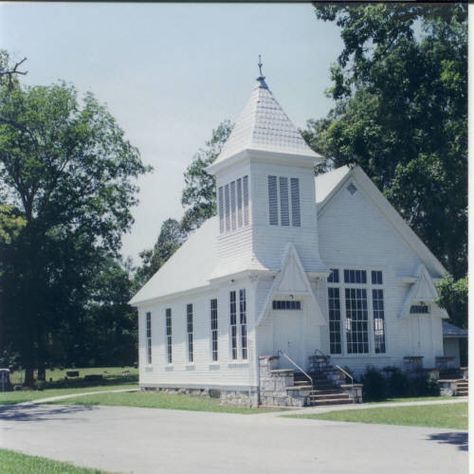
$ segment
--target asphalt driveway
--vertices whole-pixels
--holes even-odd
[[[290,473],[357,474],[380,473],[389,474],[412,473],[443,474],[447,472],[468,473],[467,434],[454,430],[376,425],[283,418],[270,414],[244,415],[120,407],[96,407],[45,405],[0,406],[0,446],[84,466],[125,473],[193,473]]]

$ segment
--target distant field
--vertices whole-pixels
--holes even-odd
[[[381,407],[351,410],[345,410],[335,411],[314,415],[296,415],[293,417],[320,420],[352,422],[382,424],[444,428],[464,430],[468,430],[468,408],[467,403],[457,403],[455,404],[446,404],[414,406],[386,407]]]
[[[118,378],[121,379],[125,377],[130,378],[135,378],[138,382],[138,369],[133,367],[99,367],[95,368],[75,368],[53,369],[46,369],[46,382],[51,383],[64,382],[66,378],[66,371],[75,370],[79,370],[79,378],[68,378],[70,382],[81,380],[87,375],[102,375],[105,380],[113,380]],[[21,384],[24,380],[24,371],[15,371],[10,376],[12,384]]]
[[[94,469],[89,469],[77,467],[71,464],[55,461],[42,457],[32,456],[10,450],[0,449],[0,470],[2,474],[105,474],[105,472]]]
[[[89,405],[98,405],[121,406],[154,408],[216,412],[251,414],[262,413],[277,410],[269,408],[252,408],[221,405],[218,399],[211,398],[207,396],[196,396],[149,391],[150,392],[116,393],[107,393],[74,398],[62,401],[54,402],[58,404]]]

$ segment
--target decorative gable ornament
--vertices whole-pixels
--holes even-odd
[[[405,300],[400,314],[400,318],[405,318],[411,316],[410,309],[412,305],[433,306],[438,296],[438,292],[428,271],[424,265],[420,264],[417,270],[415,280],[409,283],[411,287]],[[448,318],[447,312],[441,309],[443,318]]]
[[[327,324],[315,295],[295,247],[291,242],[286,245],[284,254],[282,260],[281,269],[276,275],[272,286],[270,289],[262,310],[257,319],[257,326],[261,325],[269,315],[272,308],[272,302],[274,298],[283,299],[281,298],[304,297],[304,304],[309,305],[310,313],[313,317],[313,323],[317,325],[322,325]]]

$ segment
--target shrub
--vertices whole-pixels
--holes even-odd
[[[387,396],[387,386],[386,379],[380,371],[373,367],[367,367],[366,371],[360,380],[363,384],[363,397],[364,401],[377,401],[385,399]]]

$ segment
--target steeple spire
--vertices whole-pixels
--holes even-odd
[[[263,64],[261,59],[261,55],[259,54],[258,58],[259,60],[258,64],[259,72],[259,77],[257,77],[258,85],[258,87],[266,89],[268,89],[268,86],[265,81],[265,76],[263,75],[262,68]]]

